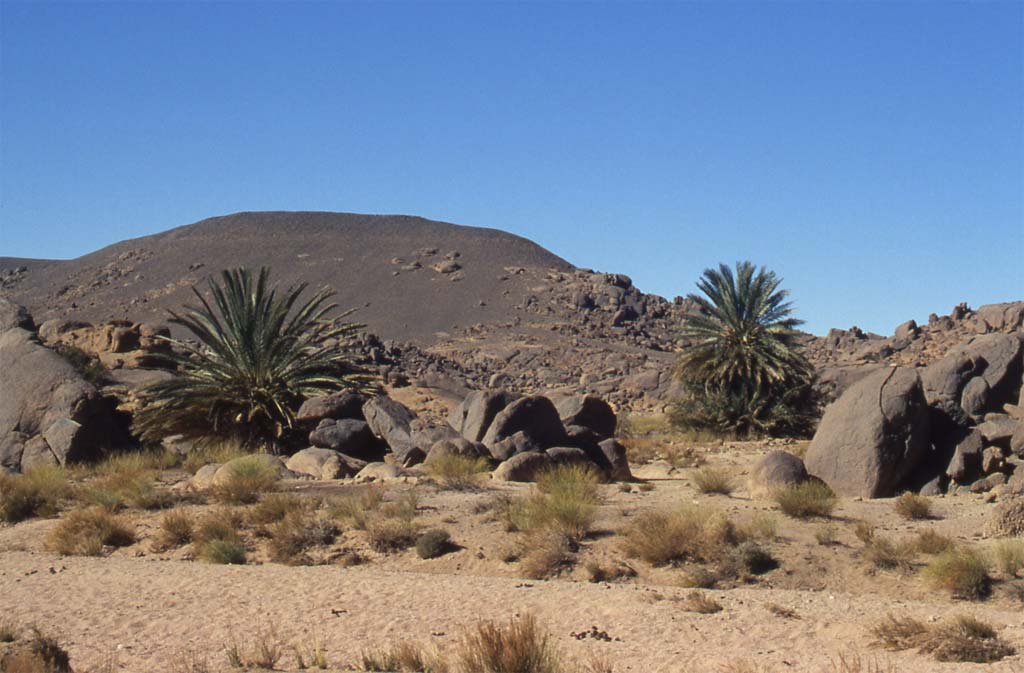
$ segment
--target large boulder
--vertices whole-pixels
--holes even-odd
[[[535,481],[539,473],[552,466],[552,460],[546,453],[536,452],[523,452],[515,455],[500,464],[492,473],[492,479],[500,481],[530,482]]]
[[[412,436],[412,423],[417,417],[415,413],[400,403],[386,396],[379,396],[371,399],[364,404],[363,413],[370,428],[375,435],[386,443],[401,463],[406,453],[417,446]]]
[[[1001,410],[1004,404],[1013,402],[1019,394],[1024,366],[1024,341],[1016,334],[991,333],[980,336],[951,350],[944,358],[924,368],[920,374],[927,402],[958,424],[967,424],[972,418],[978,420],[985,412]]]
[[[336,420],[349,419],[364,420],[362,409],[367,400],[366,396],[350,389],[328,395],[315,397],[308,399],[301,405],[296,417],[297,421],[316,423],[325,419],[332,419]]]
[[[577,426],[586,428],[603,437],[612,437],[615,433],[617,422],[616,414],[610,405],[599,397],[592,395],[578,395],[563,398],[557,401],[555,405],[564,426]]]
[[[379,460],[383,457],[384,446],[371,430],[369,424],[364,421],[349,419],[336,420],[324,419],[318,425],[309,435],[309,440],[313,447],[333,450],[365,460]]]
[[[766,499],[771,498],[774,492],[779,489],[800,484],[809,478],[803,461],[798,457],[782,450],[775,450],[762,457],[754,466],[748,479],[747,485],[750,497],[757,499]]]
[[[495,416],[511,403],[522,396],[515,393],[503,390],[487,390],[485,391],[473,391],[450,413],[448,419],[449,425],[469,441],[479,442],[483,439]]]
[[[285,463],[286,468],[298,474],[310,476],[316,479],[329,480],[350,477],[355,475],[366,466],[366,462],[342,454],[334,450],[312,447],[300,451],[291,456]]]
[[[615,481],[630,481],[633,479],[628,460],[626,447],[615,439],[611,438],[599,442],[598,447],[605,462],[609,478]],[[600,461],[600,457],[591,456],[596,459],[596,463]]]
[[[462,437],[442,439],[433,444],[427,453],[425,462],[429,464],[450,456],[474,459],[479,458],[490,458],[491,456],[486,446],[479,442],[474,442]]]
[[[31,332],[35,332],[35,325],[31,316],[25,308],[8,300],[0,296],[0,333],[4,332],[10,329],[18,328]]]
[[[121,429],[115,422],[112,405],[62,357],[38,343],[33,333],[18,326],[0,333],[0,466],[7,470],[20,471],[26,446],[33,439],[42,437],[32,444],[30,463],[53,462],[61,464],[90,457],[101,447],[114,447],[124,442]]]
[[[564,445],[567,435],[555,405],[548,398],[541,396],[527,396],[514,401],[495,416],[482,441],[486,445],[491,447],[501,441],[521,432],[542,449]]]
[[[915,370],[901,367],[874,373],[854,385],[838,400],[827,408],[806,455],[805,464],[809,473],[825,481],[833,490],[842,495],[874,498],[893,496],[903,481],[912,474],[921,459],[929,449],[929,415],[920,377]]]
[[[946,475],[955,481],[962,484],[972,481],[980,475],[982,468],[982,456],[984,449],[984,440],[980,431],[973,430],[957,444],[953,455],[946,469]]]

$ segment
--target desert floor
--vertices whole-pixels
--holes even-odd
[[[135,524],[140,542],[100,557],[62,557],[44,550],[43,540],[58,519],[36,519],[0,528],[0,616],[21,624],[34,624],[57,637],[70,653],[76,671],[229,671],[225,648],[234,641],[246,648],[261,635],[285,646],[324,642],[332,669],[347,670],[358,663],[360,651],[412,639],[446,652],[480,619],[506,620],[517,614],[534,614],[569,660],[582,663],[601,658],[615,671],[696,673],[878,671],[1024,671],[1024,606],[1020,581],[1004,577],[985,601],[960,601],[929,585],[918,571],[929,559],[922,555],[908,571],[877,570],[868,564],[853,529],[858,521],[871,522],[878,532],[899,541],[927,528],[984,549],[982,531],[993,506],[974,494],[933,498],[934,519],[908,522],[895,514],[892,500],[841,500],[831,520],[794,520],[783,515],[772,502],[750,500],[742,485],[752,464],[770,448],[758,442],[697,447],[686,456],[733,471],[738,487],[730,496],[699,494],[692,483],[693,467],[672,468],[662,461],[634,468],[654,489],[605,485],[595,531],[581,544],[574,566],[549,580],[524,579],[513,553],[524,534],[509,532],[487,511],[496,496],[528,493],[533,485],[489,483],[472,492],[446,490],[424,478],[385,485],[388,500],[414,490],[420,527],[445,527],[460,548],[437,559],[421,560],[412,549],[386,555],[369,550],[358,531],[346,531],[331,546],[317,551],[317,565],[292,566],[269,562],[255,548],[248,566],[214,565],[191,560],[187,548],[159,554],[151,549],[161,513],[130,510],[123,514]],[[779,561],[779,569],[705,593],[724,608],[715,614],[690,613],[676,600],[693,591],[680,586],[680,568],[656,568],[624,556],[618,531],[643,509],[670,509],[688,502],[741,523],[768,515],[778,526],[773,539],[763,544]],[[891,612],[933,622],[966,613],[989,622],[1020,653],[992,665],[940,663],[914,652],[888,652],[874,642],[870,627]],[[278,488],[323,499],[367,487],[343,482],[286,481]],[[590,582],[587,567],[591,562],[630,564],[638,576],[611,582]],[[334,561],[355,549],[365,562],[349,567]],[[815,534],[830,525],[836,542],[820,545]],[[290,650],[276,668],[297,670]],[[160,477],[168,484],[188,477],[173,470]],[[213,505],[187,504],[200,513]]]

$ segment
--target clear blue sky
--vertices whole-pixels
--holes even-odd
[[[903,319],[947,312],[954,306],[1024,298],[1024,2],[876,2],[413,4],[381,3],[50,3],[2,1],[2,169],[0,255],[72,258],[119,240],[238,210],[297,209],[409,214],[507,230],[531,238],[580,266],[626,273],[643,289],[670,297],[689,292],[705,266],[748,258],[783,274],[809,330],[855,325],[887,334]]]

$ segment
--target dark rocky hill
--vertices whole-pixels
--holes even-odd
[[[150,236],[121,242],[73,260],[46,262],[5,258],[0,265],[11,277],[3,290],[11,299],[27,307],[39,323],[55,317],[96,322],[114,319],[162,321],[167,308],[176,307],[190,298],[189,288],[209,275],[227,267],[271,265],[275,279],[289,283],[305,281],[314,287],[329,286],[336,290],[339,306],[358,308],[356,318],[382,337],[429,343],[454,327],[503,318],[526,291],[522,277],[515,270],[525,267],[571,270],[571,264],[528,240],[498,230],[461,226],[414,217],[307,212],[255,212],[216,217]]]

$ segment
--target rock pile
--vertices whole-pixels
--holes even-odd
[[[300,421],[315,425],[309,436],[312,447],[295,453],[287,463],[288,469],[316,478],[357,477],[387,459],[396,467],[407,468],[448,455],[484,458],[496,466],[492,477],[503,480],[531,481],[541,469],[557,464],[576,463],[593,466],[612,480],[631,479],[625,448],[615,440],[616,414],[605,401],[595,396],[568,396],[552,400],[541,395],[523,396],[503,390],[473,391],[451,414],[446,425],[431,424],[394,399],[384,396],[367,398],[350,391],[307,400],[298,413]]]
[[[826,411],[806,456],[807,471],[827,482],[840,494],[867,497],[887,497],[904,490],[919,490],[927,495],[951,491],[987,492],[997,488],[1003,493],[1024,491],[1024,375],[1024,335],[1019,332],[988,332],[950,349],[944,357],[920,369],[905,367],[874,369],[850,387]],[[997,324],[1019,326],[1019,314],[1009,310],[997,313],[1012,319]],[[993,325],[985,319],[986,330]],[[910,325],[902,331],[909,335]]]

